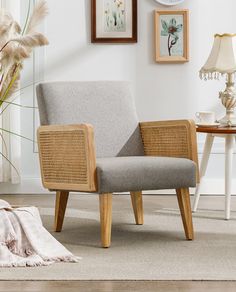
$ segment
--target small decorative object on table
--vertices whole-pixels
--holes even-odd
[[[187,62],[189,59],[188,31],[188,10],[174,10],[169,11],[165,10],[166,11],[155,11],[155,33],[156,55],[156,62],[162,63],[166,63]]]
[[[206,80],[219,79],[220,74],[222,76],[226,75],[227,80],[226,85],[226,89],[218,94],[222,102],[226,109],[226,115],[219,121],[222,126],[236,126],[236,117],[234,113],[234,109],[236,106],[236,91],[234,85],[234,75],[236,71],[236,34],[226,34],[219,35],[221,34],[216,34],[212,50],[205,65],[201,68],[200,73],[200,78]]]
[[[137,43],[137,0],[91,0],[91,19],[92,23],[91,40],[94,43]]]
[[[196,113],[197,123],[198,126],[209,126],[218,125],[220,124],[216,123],[215,114],[214,112],[208,111],[204,111],[202,112],[198,112]]]

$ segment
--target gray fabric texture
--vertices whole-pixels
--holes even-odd
[[[130,191],[151,190],[194,187],[196,183],[196,167],[194,162],[190,160],[182,158],[156,157],[144,156],[142,157],[123,157],[103,158],[97,159],[97,167],[98,189],[99,193],[106,193]]]
[[[135,156],[143,155],[143,147],[133,98],[131,92],[129,83],[120,81],[102,81],[80,82],[55,82],[39,84],[36,88],[41,125],[64,124],[76,124],[87,123],[92,124],[94,128],[97,157],[131,156]]]

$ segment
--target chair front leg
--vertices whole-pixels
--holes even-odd
[[[104,193],[99,195],[100,211],[100,215],[101,235],[101,243],[102,247],[106,248],[110,247],[111,241],[111,236],[112,216],[112,193]]]
[[[144,220],[143,219],[143,204],[142,195],[142,191],[137,191],[139,192],[130,192],[132,204],[134,213],[135,219],[137,225],[143,225]]]
[[[184,228],[187,241],[188,240],[193,240],[194,238],[194,233],[193,229],[192,216],[190,200],[189,189],[187,188],[176,189],[177,194],[178,202],[182,218]]]
[[[54,229],[56,232],[60,232],[62,229],[64,218],[66,208],[69,194],[69,191],[57,191],[56,194],[56,199],[55,212],[55,216]]]

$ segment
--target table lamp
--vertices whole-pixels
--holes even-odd
[[[226,33],[221,35],[217,33],[214,37],[214,41],[212,49],[207,61],[200,71],[200,78],[206,80],[210,80],[214,79],[219,80],[219,76],[226,76],[226,90],[219,92],[219,97],[222,103],[226,109],[226,114],[223,118],[219,120],[220,125],[225,126],[236,126],[236,117],[234,113],[234,109],[236,106],[236,91],[234,85],[234,77],[236,70],[236,34],[230,34]]]

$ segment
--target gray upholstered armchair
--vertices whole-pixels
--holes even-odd
[[[194,187],[198,176],[198,167],[196,143],[196,134],[194,122],[187,120],[159,122],[150,122],[138,123],[134,102],[127,82],[110,82],[57,82],[40,84],[37,88],[37,93],[40,116],[41,126],[38,130],[38,139],[42,180],[44,187],[56,192],[55,223],[55,231],[61,231],[68,197],[70,191],[98,193],[100,204],[101,240],[103,247],[109,247],[111,240],[112,206],[112,193],[130,191],[136,224],[143,224],[143,213],[142,190],[176,189],[180,209],[186,237],[189,241],[194,238],[189,193],[189,187]]]

